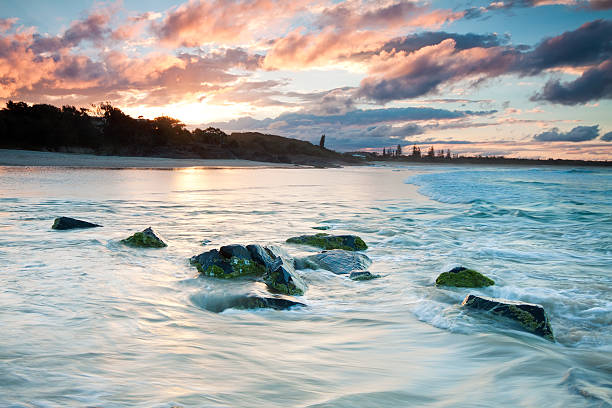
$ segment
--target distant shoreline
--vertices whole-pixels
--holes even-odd
[[[122,169],[136,168],[141,169],[167,169],[196,167],[217,168],[283,168],[310,167],[284,163],[275,163],[236,159],[208,159],[174,158],[134,156],[109,156],[90,154],[49,152],[25,150],[0,149],[0,166],[41,167],[111,168]]]

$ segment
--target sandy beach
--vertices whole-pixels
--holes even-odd
[[[0,166],[26,166],[104,168],[148,168],[165,169],[195,167],[266,167],[281,168],[296,167],[296,165],[283,163],[274,163],[234,159],[184,159],[149,157],[103,156],[88,154],[63,153],[4,149],[0,149]]]

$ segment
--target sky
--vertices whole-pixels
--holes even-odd
[[[345,0],[192,0],[186,1],[150,0],[96,1],[0,0],[0,104],[9,100],[86,107],[107,101],[135,117],[153,118],[163,115],[176,117],[192,128],[214,126],[226,131],[257,131],[317,142],[324,133],[327,147],[341,151],[365,150],[376,151],[400,145],[408,151],[415,143],[425,150],[432,146],[464,155],[502,155],[507,157],[612,160],[612,0],[513,0],[495,1]]]

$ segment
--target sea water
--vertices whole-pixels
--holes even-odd
[[[0,167],[0,406],[31,407],[95,406],[114,407],[491,407],[611,407],[612,403],[612,170],[600,168],[529,167],[381,166],[334,169],[231,169],[134,170]],[[356,233],[370,245],[366,253],[374,261],[370,270],[383,278],[358,283],[322,270],[299,270],[310,288],[300,300],[308,306],[291,310],[228,310],[217,314],[208,307],[229,294],[242,291],[249,282],[229,282],[198,276],[188,257],[230,243],[278,244],[297,257],[317,250],[283,242],[291,236],[320,232],[312,227],[328,227],[330,233]],[[557,340],[552,342],[521,330],[514,323],[476,311],[467,311],[459,305],[468,292],[544,305]],[[481,289],[435,287],[437,274],[459,265],[475,268],[495,280],[495,286]],[[169,243],[166,249],[134,249],[118,241],[151,225]],[[104,225],[100,228],[57,232],[50,228],[56,216],[70,216]]]

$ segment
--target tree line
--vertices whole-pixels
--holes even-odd
[[[0,110],[0,146],[7,148],[42,149],[56,150],[63,148],[75,147],[114,152],[128,152],[144,154],[160,148],[173,148],[182,149],[193,144],[224,145],[228,140],[228,135],[219,129],[215,128],[188,130],[183,122],[168,116],[161,116],[154,119],[133,118],[107,102],[95,105],[90,108],[78,108],[66,105],[61,108],[46,104],[37,104],[29,105],[24,102],[7,101],[5,109]]]
[[[396,148],[383,148],[382,155],[383,158],[399,158],[401,157],[417,159],[424,158],[433,159],[437,158],[444,159],[449,159],[458,158],[458,154],[451,154],[450,149],[444,150],[440,150],[436,151],[432,145],[427,152],[428,153],[423,154],[420,147],[415,145],[413,146],[411,154],[407,155],[403,154],[401,145],[399,143]]]

